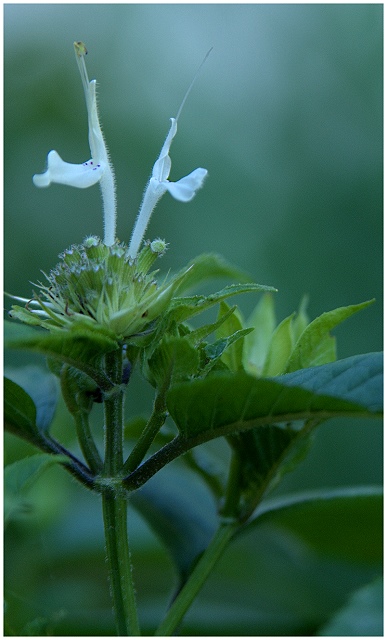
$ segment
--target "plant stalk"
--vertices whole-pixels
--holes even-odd
[[[139,466],[146,454],[154,439],[165,422],[167,414],[166,410],[165,397],[165,393],[159,393],[155,399],[153,411],[151,416],[141,436],[134,447],[123,467],[123,475],[126,475],[134,471]]]
[[[110,586],[114,609],[118,636],[141,636],[139,626],[129,549],[127,527],[127,502],[125,496],[119,496],[120,487],[115,490],[107,490],[103,492],[102,499],[106,549],[109,569]]]
[[[128,540],[127,521],[127,494],[122,486],[123,444],[124,412],[124,389],[121,384],[122,372],[122,353],[120,349],[105,356],[105,367],[106,373],[114,385],[111,393],[105,395],[104,399],[105,439],[105,456],[103,473],[101,479],[103,516],[106,548],[108,563],[110,585],[118,636],[139,636],[140,634]]]
[[[233,521],[227,523],[221,524],[209,545],[197,563],[190,576],[171,606],[164,619],[159,626],[155,633],[156,636],[171,636],[180,623],[208,577],[211,573],[216,563],[221,556],[228,545],[232,537],[239,526],[238,522]]]

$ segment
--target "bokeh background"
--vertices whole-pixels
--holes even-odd
[[[5,290],[28,297],[41,272],[53,267],[61,250],[91,234],[102,235],[102,216],[99,189],[78,190],[56,185],[41,191],[32,186],[32,175],[44,170],[47,151],[55,148],[69,163],[88,160],[86,107],[72,47],[74,39],[87,43],[89,76],[98,80],[100,116],[117,178],[118,238],[128,241],[148,176],[174,116],[200,62],[209,48],[214,47],[185,105],[171,150],[172,166],[171,179],[178,179],[200,165],[209,170],[208,181],[192,202],[184,205],[165,195],[156,210],[148,231],[150,237],[165,237],[171,246],[163,261],[165,270],[179,268],[200,252],[216,251],[249,272],[256,281],[279,288],[276,297],[279,320],[296,310],[303,293],[308,293],[310,318],[336,307],[376,298],[375,304],[336,330],[339,358],[382,349],[382,36],[383,4],[249,5],[77,4],[5,4],[5,227]],[[30,518],[13,525],[8,557],[9,605],[17,632],[32,619],[51,633],[83,635],[111,633],[112,625],[106,585],[98,502],[61,473],[53,470],[36,488]],[[371,422],[333,421],[321,427],[310,455],[280,490],[382,482],[381,425]],[[236,545],[203,596],[199,627],[192,621],[182,632],[254,633],[267,630],[267,621],[254,598],[262,591],[270,599],[248,561],[257,539]],[[173,571],[159,544],[133,510],[133,537],[136,557],[144,569],[138,575],[142,614],[151,630],[168,597]],[[302,631],[294,581],[295,571],[280,560],[283,547],[275,552],[268,546],[276,559],[272,588],[286,602],[293,627],[278,627],[276,633]],[[134,414],[147,411],[151,396],[138,379],[130,409]],[[6,442],[6,459],[11,462],[31,450],[10,437]],[[241,579],[239,610],[225,587],[237,570]],[[71,443],[71,423],[58,419],[57,431]],[[247,317],[257,300],[245,295],[239,304]],[[6,360],[11,367],[26,362],[14,353]]]

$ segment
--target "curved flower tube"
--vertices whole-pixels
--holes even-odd
[[[96,95],[96,80],[89,81],[84,58],[87,53],[84,43],[76,42],[74,46],[85,94],[88,115],[89,135],[89,143],[91,154],[91,159],[81,164],[73,164],[63,161],[58,153],[53,150],[49,152],[47,160],[47,170],[42,174],[35,174],[32,180],[37,187],[47,187],[52,183],[62,184],[80,188],[86,188],[100,182],[104,211],[104,243],[109,246],[115,243],[116,213],[116,207],[115,186],[113,170],[109,160],[108,153],[99,122]]]
[[[169,150],[173,139],[177,131],[177,119],[171,118],[171,127],[160,153],[159,157],[155,163],[153,168],[152,175],[147,186],[139,213],[134,227],[129,247],[129,253],[131,257],[135,257],[139,249],[153,211],[158,201],[167,190],[176,199],[182,202],[188,202],[193,199],[197,191],[203,184],[204,180],[208,173],[206,169],[198,168],[176,182],[170,182],[168,179],[171,168],[171,160],[169,156]]]

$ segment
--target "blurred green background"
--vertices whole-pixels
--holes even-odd
[[[73,40],[84,40],[89,51],[87,62],[90,77],[98,80],[100,117],[116,174],[118,205],[118,237],[128,241],[148,176],[188,85],[208,48],[214,48],[184,108],[171,150],[171,179],[178,179],[200,165],[210,172],[205,186],[191,203],[182,205],[166,194],[156,210],[148,232],[151,239],[159,235],[171,244],[161,267],[176,270],[197,254],[214,250],[251,273],[256,281],[277,287],[278,320],[295,311],[303,294],[308,293],[310,318],[330,309],[376,297],[376,304],[337,329],[339,358],[382,348],[382,37],[383,5],[362,4],[324,5],[95,5],[5,4],[5,227],[5,291],[30,297],[33,283],[53,267],[61,250],[91,234],[103,235],[99,188],[78,190],[56,185],[41,191],[33,186],[31,176],[44,170],[47,151],[55,149],[70,163],[89,159],[86,107],[72,46]],[[111,633],[112,624],[105,571],[98,500],[78,487],[61,471],[51,470],[48,493],[46,480],[35,487],[31,513],[10,526],[7,566],[9,605],[18,634],[26,622],[40,619],[50,633],[83,635]],[[288,603],[288,619],[277,624],[276,633],[309,631],[299,620],[315,620],[324,610],[320,579],[311,611],[297,602],[297,589],[307,578],[281,559],[290,543],[261,534],[237,542],[208,586],[202,603],[217,602],[202,608],[202,627],[184,627],[182,632],[213,631],[239,633],[267,632],[269,604],[256,605],[265,584],[255,574],[265,575],[260,556],[252,566],[249,558],[258,544],[276,559],[275,577],[271,576],[273,595],[282,583],[281,598]],[[279,490],[382,482],[382,426],[372,422],[333,421],[321,427],[310,455]],[[133,532],[142,614],[150,630],[167,600],[173,578],[172,564],[135,514]],[[333,609],[337,603],[330,590],[339,581],[332,565],[315,570],[316,558],[307,560],[311,574],[324,576]],[[151,395],[136,379],[129,412],[148,412]],[[6,459],[10,462],[30,450],[12,438],[6,440]],[[239,602],[232,609],[227,580],[237,572],[244,588],[238,583]],[[63,441],[72,442],[71,420],[55,426]],[[353,586],[363,581],[352,567],[342,580]],[[247,317],[256,302],[250,294],[239,302]],[[7,360],[11,366],[25,361],[13,353]]]

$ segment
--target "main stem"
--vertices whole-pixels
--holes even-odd
[[[104,398],[105,455],[102,488],[102,502],[106,549],[108,562],[110,585],[116,622],[118,636],[139,636],[140,632],[137,612],[128,541],[127,520],[127,501],[125,491],[122,486],[121,472],[123,463],[124,389],[121,384],[122,372],[122,351],[115,351],[105,356],[105,367],[107,375],[114,385],[112,392]]]

